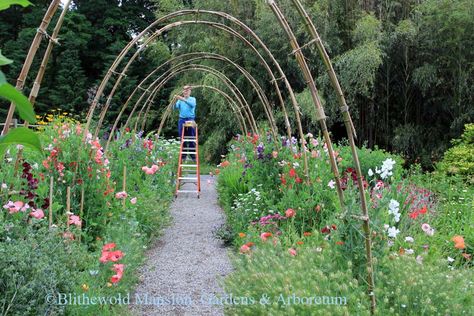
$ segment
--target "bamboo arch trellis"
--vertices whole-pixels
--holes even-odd
[[[182,67],[174,68],[164,74],[155,80],[150,86],[158,84],[151,93],[147,100],[140,110],[141,113],[145,107],[151,100],[153,94],[155,93],[170,80],[175,76],[180,73],[185,71],[194,70],[210,73],[216,76],[222,83],[226,85],[233,94],[235,98],[241,105],[241,109],[250,109],[250,107],[239,89],[231,81],[231,80],[221,73],[211,68],[207,68],[201,65],[183,65]],[[251,127],[253,132],[256,133],[258,129],[256,122],[251,111],[247,112],[243,111],[246,113],[246,117]],[[124,126],[127,127],[139,104],[144,97],[145,93],[143,93],[139,100],[135,104]]]
[[[256,91],[260,98],[266,112],[268,119],[272,125],[272,131],[275,137],[277,137],[277,131],[276,124],[272,112],[271,107],[266,96],[259,95],[264,92],[263,91],[254,78],[243,69],[239,67]],[[208,56],[204,55],[203,56],[191,58],[174,66],[164,74],[174,71],[172,70],[180,67],[180,66],[192,61],[197,60],[204,58],[208,58]],[[203,68],[208,69],[211,73],[216,71],[209,67],[200,65]],[[248,109],[253,121],[255,121],[253,118],[252,113],[250,109],[247,104]],[[226,81],[231,82],[227,77],[223,77]],[[239,95],[242,99],[244,97],[239,91]],[[148,108],[145,113],[145,118],[148,112]],[[149,89],[147,89],[143,93],[147,93]],[[130,118],[130,115],[126,124],[127,125]],[[176,58],[172,59],[175,60]]]
[[[205,52],[197,52],[195,53],[190,53],[176,56],[170,59],[156,68],[144,79],[140,83],[133,91],[125,103],[115,120],[107,142],[106,149],[108,144],[111,140],[120,120],[122,115],[130,100],[136,93],[140,87],[145,92],[150,89],[143,88],[145,82],[154,74],[160,69],[179,59],[191,57],[185,61],[189,62],[191,60],[207,60],[205,59],[217,60],[225,62],[233,66],[241,72],[251,84],[257,92],[262,103],[266,102],[265,103],[271,112],[271,107],[269,102],[263,90],[255,79],[250,73],[240,66],[228,58],[222,55],[213,53]],[[287,137],[291,137],[290,133]]]
[[[287,112],[279,89],[277,81],[282,80],[288,90],[293,108],[294,108],[300,139],[304,142],[304,135],[301,124],[298,105],[292,88],[285,74],[279,64],[270,51],[263,42],[249,27],[239,20],[226,13],[206,10],[182,10],[167,15],[159,19],[154,22],[131,41],[127,45],[117,57],[102,81],[98,89],[87,115],[86,130],[88,129],[95,109],[98,103],[100,98],[103,93],[108,82],[113,74],[119,74],[117,81],[107,99],[105,107],[108,107],[111,99],[118,85],[124,76],[127,69],[130,63],[129,62],[123,71],[119,73],[115,71],[118,65],[134,45],[143,37],[147,34],[147,32],[155,26],[168,20],[174,18],[187,15],[196,15],[196,19],[193,23],[204,23],[204,21],[197,21],[198,17],[202,14],[206,14],[221,17],[239,26],[256,41],[269,57],[276,67],[279,74],[280,78],[271,80],[275,86],[278,96],[283,108],[285,119],[285,123],[288,129],[289,124]],[[240,34],[235,32],[232,28],[218,23],[206,22],[210,25],[219,25],[220,28],[229,32],[234,35],[239,34],[242,39]],[[303,151],[305,170],[307,170],[307,152]],[[173,27],[173,24],[178,25],[183,23],[171,23],[169,28]],[[308,174],[306,173],[306,179],[308,179]],[[189,24],[194,21],[188,21]],[[142,50],[140,48],[137,53]]]
[[[367,208],[364,204],[365,198],[363,192],[359,162],[353,139],[355,133],[345,100],[330,61],[313,24],[299,0],[292,0],[313,37],[312,42],[316,44],[326,66],[328,70],[330,79],[337,93],[349,138],[353,157],[358,175],[358,184],[361,195],[361,206],[364,214],[361,218],[364,222],[364,230],[366,242],[368,279],[371,301],[371,312],[375,313],[375,296],[373,292],[374,288],[372,273],[370,230]],[[125,74],[128,67],[124,68],[120,73],[115,72],[118,65],[132,47],[153,27],[169,19],[192,14],[196,16],[196,21],[201,13],[222,17],[242,27],[247,34],[252,36],[264,49],[268,53],[266,47],[254,32],[239,20],[226,13],[203,10],[182,10],[168,15],[154,22],[127,45],[117,57],[102,81],[87,115],[86,130],[88,129],[96,107],[112,74],[119,74],[116,84],[112,90],[107,101],[109,104],[111,98]],[[325,115],[317,94],[317,90],[301,49],[284,15],[277,5],[275,0],[266,0],[288,37],[299,65],[305,77],[317,110],[319,120],[324,132],[325,122]],[[59,4],[59,0],[53,0],[37,33],[22,69],[20,76],[17,81],[17,88],[21,90],[35,53],[47,26]],[[283,71],[271,54],[271,58],[282,78],[272,81],[277,88],[277,80],[284,80],[286,87],[291,87]],[[299,117],[299,109],[293,91],[289,89],[290,96],[297,118],[297,125],[302,126]],[[5,121],[7,131],[12,119],[14,106],[12,105]],[[339,180],[337,168],[333,168],[339,189]],[[344,208],[343,195],[338,193],[343,208]],[[330,138],[325,136],[329,148],[331,144]],[[335,159],[330,150],[330,160]],[[304,139],[300,128],[300,138]],[[281,101],[282,97],[279,92],[278,96]]]
[[[158,85],[150,95],[147,100],[142,107],[138,116],[137,122],[140,120],[141,114],[148,104],[147,112],[152,103],[152,99],[155,94],[170,80],[177,75],[183,72],[192,71],[198,71],[212,74],[222,81],[233,93],[237,100],[241,100],[243,107],[248,109],[250,118],[249,122],[253,127],[253,131],[255,134],[258,130],[255,119],[254,119],[248,103],[237,86],[234,85],[230,79],[220,72],[212,68],[201,65],[189,64],[191,65],[184,65],[173,68],[169,71],[169,74],[165,74],[161,77],[157,79]],[[139,103],[137,103],[132,111],[133,113]],[[161,79],[161,78],[166,75],[165,79]],[[131,118],[133,114],[130,114],[129,119]],[[126,127],[128,124],[129,120],[127,120]],[[135,126],[134,130],[137,128]]]
[[[243,118],[242,114],[238,115],[236,109],[238,110],[238,106],[236,102],[226,93],[218,88],[208,85],[190,85],[191,89],[196,89],[200,88],[213,90],[225,98],[229,104],[233,104],[232,110],[233,110],[235,116],[236,116],[242,133],[247,134],[247,128],[245,124],[245,120]],[[165,122],[169,116],[170,112],[172,111],[172,107],[175,103],[174,97],[167,107],[162,116],[159,127],[156,133],[156,137],[159,138]]]

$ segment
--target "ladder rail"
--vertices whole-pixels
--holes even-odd
[[[178,160],[178,168],[176,184],[175,197],[177,197],[178,193],[192,192],[197,193],[197,196],[199,199],[201,190],[200,179],[200,164],[199,157],[198,126],[194,121],[184,122],[181,133],[180,148]],[[191,165],[183,164],[183,155],[195,155],[195,164]],[[185,183],[193,183],[197,185],[197,191],[189,190],[180,190],[180,186]],[[184,136],[186,127],[190,127],[194,129],[195,136]],[[193,148],[188,146],[184,147],[184,143],[195,143],[194,151],[192,151]],[[196,174],[189,174],[195,167]],[[190,180],[198,180],[196,181],[188,181]],[[184,175],[183,173],[189,173]]]

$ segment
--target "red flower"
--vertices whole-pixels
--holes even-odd
[[[321,228],[321,233],[325,234],[329,234],[330,232],[331,231],[329,226],[325,226],[322,230]]]
[[[427,205],[423,206],[423,208],[419,210],[420,215],[421,214],[423,214],[427,213],[427,206],[425,206]]]
[[[287,182],[284,176],[280,176],[282,177],[280,179],[282,184],[285,185],[286,185]]]
[[[295,179],[296,183],[302,183],[302,179],[298,177],[296,177],[296,181]]]
[[[333,224],[331,226],[332,230],[337,230],[337,226]]]
[[[116,274],[112,276],[110,281],[113,283],[115,283],[119,282],[123,275],[124,265],[125,264],[114,264],[113,268],[111,269],[113,270],[117,273]]]
[[[410,218],[415,219],[418,217],[419,213],[418,211],[415,211],[409,214],[409,216]]]
[[[336,245],[344,245],[344,242],[342,241],[338,241],[337,240]]]
[[[291,168],[289,172],[289,176],[292,178],[296,177],[296,172],[294,168]]]

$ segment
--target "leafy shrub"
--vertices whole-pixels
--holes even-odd
[[[409,314],[414,315],[471,315],[474,304],[474,273],[470,269],[453,271],[447,270],[447,260],[441,260],[431,265],[421,265],[412,257],[394,255],[384,257],[378,266],[378,270],[376,274],[377,289],[376,294],[380,298],[378,302],[378,311],[384,314],[397,315]]]
[[[67,293],[79,283],[79,272],[86,269],[90,257],[85,247],[77,243],[65,240],[60,232],[54,230],[50,232],[47,228],[35,229],[29,226],[23,237],[5,242],[0,242],[0,312],[4,315],[55,315],[62,314],[64,307],[58,306],[47,301],[48,295],[54,295],[58,292]]]
[[[474,124],[466,124],[464,132],[460,139],[456,139],[452,141],[453,147],[447,150],[442,161],[437,166],[438,170],[450,175],[460,175],[466,177],[471,184],[474,183]]]

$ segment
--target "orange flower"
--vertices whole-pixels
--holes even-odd
[[[302,245],[305,243],[302,241],[297,241],[296,244],[298,245]]]
[[[455,244],[454,247],[458,249],[465,249],[465,245],[464,238],[461,236],[457,235],[453,237],[452,240]]]
[[[241,233],[238,234],[240,238],[244,238],[246,235],[246,234],[241,232]]]
[[[344,242],[342,241],[338,241],[337,240],[336,245],[344,245]]]
[[[214,173],[215,175],[219,175],[220,171],[219,169],[215,169]]]
[[[226,167],[230,165],[230,162],[226,160],[227,161],[223,161],[220,165],[222,167]]]
[[[268,232],[265,232],[261,234],[260,237],[263,240],[261,241],[265,241],[268,239],[266,238],[272,237],[272,233]]]
[[[252,242],[247,242],[245,245],[249,247],[255,246],[254,245],[254,243]]]
[[[318,205],[315,207],[315,211],[318,212],[322,211],[321,210],[321,206],[319,205]]]
[[[307,237],[312,235],[312,233],[310,232],[304,232],[303,235]]]
[[[404,255],[405,253],[405,249],[401,247],[399,250],[399,254],[401,255]]]

